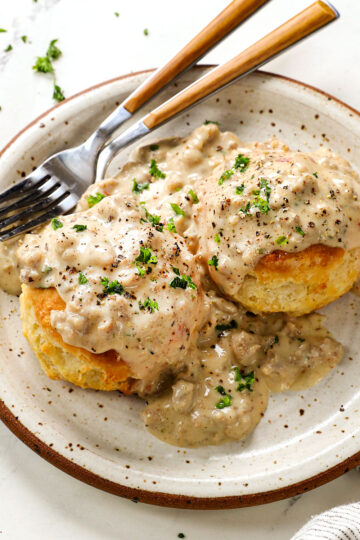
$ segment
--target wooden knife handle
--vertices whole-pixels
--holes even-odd
[[[144,124],[150,129],[157,127],[185,109],[229,83],[255,69],[274,57],[289,47],[335,19],[339,16],[335,9],[322,0],[317,1],[232,59],[204,76],[147,115],[143,119]]]
[[[229,5],[164,66],[158,70],[133,92],[122,105],[132,114],[137,110],[148,100],[153,96],[180,73],[193,64],[211,48],[226,36],[268,0],[233,0]]]

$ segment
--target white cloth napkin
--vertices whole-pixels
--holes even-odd
[[[360,540],[360,502],[337,507],[315,516],[293,536],[291,540]]]

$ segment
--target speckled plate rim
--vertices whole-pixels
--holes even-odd
[[[130,499],[134,502],[140,502],[167,507],[208,510],[213,509],[228,509],[259,505],[277,501],[309,491],[335,479],[360,464],[360,451],[330,468],[302,481],[277,489],[259,493],[236,496],[214,497],[196,497],[156,492],[128,487],[104,478],[73,462],[54,450],[35,435],[19,421],[2,400],[0,400],[0,419],[9,430],[37,454],[50,463],[71,476],[87,484],[112,494]],[[13,137],[9,142],[0,152],[0,159],[20,136],[43,118],[66,103],[94,90],[124,79],[151,72],[151,69],[123,75],[98,84],[83,90],[51,108],[36,118]],[[261,71],[259,74],[284,80],[323,96],[360,118],[360,112],[337,98],[315,87],[291,78],[265,71]],[[196,67],[203,69],[215,66],[202,64]]]

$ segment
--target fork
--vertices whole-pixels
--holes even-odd
[[[179,74],[192,66],[206,53],[234,30],[268,0],[234,0],[214,19],[165,65],[156,71],[130,95],[103,121],[95,132],[82,145],[52,155],[24,179],[0,194],[0,241],[6,240],[14,236],[28,231],[59,215],[67,212],[74,208],[84,191],[95,181],[98,158],[103,147],[117,129],[127,120],[147,101],[160,91]]]
[[[74,208],[83,192],[95,181],[96,167],[101,149],[103,148],[98,166],[98,176],[103,177],[111,160],[119,151],[202,100],[261,66],[293,45],[339,17],[338,11],[328,2],[318,0],[307,8],[229,61],[211,71],[142,118],[104,148],[105,143],[114,131],[144,103],[178,74],[193,63],[231,30],[263,4],[266,0],[245,0],[231,4],[163,68],[158,71],[132,94],[103,122],[95,133],[81,146],[58,153],[51,157],[26,178],[0,195],[0,203],[16,197],[24,196],[7,207],[0,208],[0,241],[6,240],[14,236],[28,231]],[[236,25],[232,19],[235,7],[238,20]],[[24,222],[3,230],[18,221]],[[40,213],[35,218],[28,220],[34,213]],[[223,27],[221,32],[215,29],[219,26]]]

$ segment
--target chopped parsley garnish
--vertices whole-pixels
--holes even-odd
[[[185,217],[186,214],[185,213],[183,209],[179,207],[180,206],[175,203],[170,203],[171,207],[175,213],[176,215],[180,215]]]
[[[318,173],[316,172],[314,172],[313,175],[315,178],[318,178]]]
[[[24,35],[22,36],[21,37],[22,40],[25,44],[27,41],[27,37],[28,36]]]
[[[100,281],[101,281],[101,285],[103,286],[103,294],[106,295],[120,294],[121,296],[124,292],[124,288],[123,285],[116,280],[110,282],[109,278],[105,277],[102,277]]]
[[[81,285],[88,283],[88,280],[84,274],[80,272],[78,278],[78,283]]]
[[[72,228],[76,230],[76,232],[81,232],[87,229],[87,225],[77,224],[75,224]]]
[[[262,214],[267,214],[270,209],[269,201],[271,192],[271,189],[266,179],[262,178],[260,180],[260,189],[252,191],[255,196],[253,202],[253,206],[259,209]],[[261,195],[265,195],[264,199]]]
[[[96,195],[89,195],[87,199],[88,204],[89,208],[93,207],[94,205],[99,203],[99,202],[107,196],[102,193],[98,192],[97,191]]]
[[[214,241],[218,244],[220,244],[220,240],[221,241],[219,233],[216,233],[214,236]]]
[[[286,245],[288,242],[288,240],[286,236],[280,236],[276,238],[275,243],[280,246],[282,245]]]
[[[168,231],[175,233],[177,233],[176,227],[174,223],[174,218],[170,218],[166,227]]]
[[[307,341],[303,338],[299,337],[298,338],[297,337],[298,341],[303,342]]]
[[[245,207],[246,208],[241,208],[240,207],[239,212],[245,213],[244,214],[248,215],[251,207],[250,201],[249,203],[248,201]]]
[[[151,176],[155,176],[157,178],[162,178],[162,179],[166,177],[166,174],[164,173],[158,168],[157,163],[155,159],[152,159],[151,162],[149,172]]]
[[[147,221],[152,224],[152,225],[157,231],[162,232],[163,230],[163,223],[162,225],[160,216],[153,214],[149,213],[145,207],[144,205],[144,208],[146,216]]]
[[[235,191],[236,194],[239,195],[243,194],[245,187],[244,183],[240,184],[242,185],[236,186]]]
[[[179,533],[178,536],[178,538],[182,538],[181,539],[185,538],[185,534],[183,533]]]
[[[34,65],[33,64],[33,69],[38,72],[47,73],[52,73],[54,70],[51,61],[48,56],[43,56],[45,57],[37,57],[37,59]]]
[[[232,169],[228,169],[221,175],[218,181],[218,185],[223,185],[223,183],[227,180],[234,174],[234,170]]]
[[[61,56],[62,52],[55,44],[57,43],[58,39],[51,40],[46,54],[46,56],[50,59],[56,60],[57,59]]]
[[[216,391],[223,396],[216,404],[216,408],[219,409],[223,409],[223,408],[231,406],[232,402],[232,396],[226,393],[225,388],[221,385],[220,385],[216,387],[215,388]]]
[[[152,254],[150,248],[145,247],[141,246],[140,248],[140,252],[138,256],[135,260],[138,262],[148,264],[157,264],[158,261],[156,256]]]
[[[139,301],[139,306],[140,310],[144,310],[146,309],[151,313],[152,313],[156,310],[160,311],[159,310],[158,304],[154,298],[153,300],[149,297],[143,302]]]
[[[146,27],[143,31],[144,35],[147,36],[149,35],[149,31]]]
[[[224,331],[230,330],[238,328],[238,325],[236,321],[235,320],[231,320],[230,323],[224,324],[219,324],[215,326],[215,330],[220,333]]]
[[[10,52],[13,48],[13,47],[10,43],[5,50],[4,48],[4,52]]]
[[[117,17],[119,17],[119,12],[114,12],[114,15]]]
[[[218,265],[219,261],[217,256],[216,255],[212,255],[214,256],[208,261],[209,266],[214,266],[216,271],[217,269],[218,271]]]
[[[146,273],[146,269],[145,268],[141,268],[137,263],[136,266],[136,267],[138,271],[138,275],[141,275],[139,276],[144,277]]]
[[[144,190],[148,190],[149,188],[149,183],[147,182],[141,183],[137,183],[136,179],[134,177],[133,182],[133,184],[132,191],[137,194],[139,194],[143,192]]]
[[[175,288],[181,288],[185,290],[188,287],[192,289],[197,289],[197,287],[190,276],[182,275],[180,278],[180,273],[179,269],[175,268],[173,268],[173,270],[176,275],[176,277],[171,281],[170,286],[170,287]]]
[[[204,122],[204,125],[213,124],[214,124],[218,126],[221,124],[218,121],[206,120]]]
[[[61,87],[54,82],[54,84],[53,99],[59,102],[63,101],[65,98],[65,96]]]
[[[159,149],[159,145],[157,144],[151,144],[150,146],[150,150],[153,151],[155,151]]]
[[[52,228],[55,230],[56,230],[63,227],[63,223],[57,218],[53,218],[51,221]]]
[[[255,375],[254,371],[251,372],[247,374],[242,373],[236,365],[232,368],[235,372],[235,382],[239,383],[236,389],[236,390],[241,392],[242,391],[246,389],[250,391],[251,392],[253,391],[252,386],[255,382]]]
[[[305,236],[305,233],[300,226],[296,226],[295,228],[296,232],[300,234],[301,236]]]
[[[2,28],[0,28],[0,33],[4,33],[8,31],[7,30]]]
[[[197,195],[193,190],[194,189],[190,189],[188,193],[191,197],[194,203],[195,204],[199,203],[199,199]]]
[[[240,169],[240,172],[245,172],[245,171],[248,167],[250,162],[250,158],[241,154],[238,154],[238,156],[236,158],[234,166],[235,169]]]

